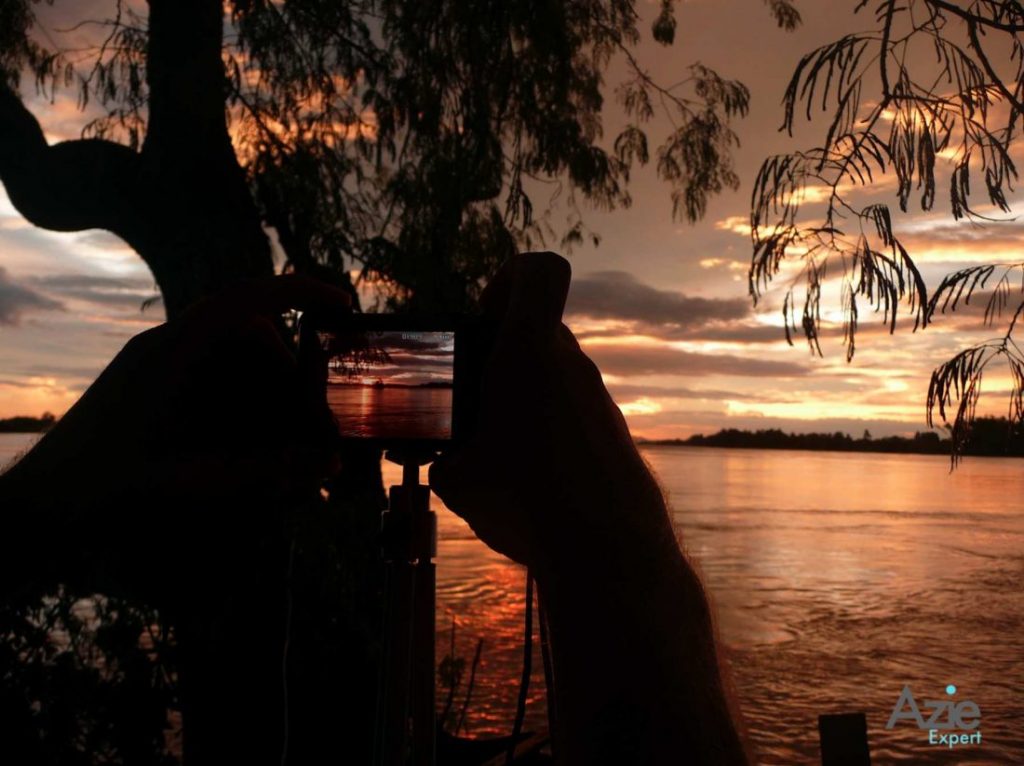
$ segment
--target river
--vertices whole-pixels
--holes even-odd
[[[1024,764],[1024,460],[969,458],[952,474],[946,457],[911,455],[646,447],[642,451],[661,480],[689,555],[701,572],[717,616],[719,634],[750,740],[762,765],[818,764],[817,715],[830,712],[865,712],[873,764]],[[524,597],[524,571],[477,542],[467,526],[433,499],[439,518],[438,577],[438,656],[447,653],[453,620],[457,655],[470,662],[478,636],[485,642],[466,723],[470,736],[501,733],[510,727],[518,685]],[[980,709],[982,742],[950,750],[928,743],[928,733],[907,722],[884,728],[905,684],[923,707],[926,699],[972,700]],[[542,676],[537,672],[531,688],[529,720],[536,725],[544,721]],[[30,442],[24,435],[0,435],[0,464]],[[385,463],[385,482],[398,483],[401,470]]]

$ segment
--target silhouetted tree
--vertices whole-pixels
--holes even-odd
[[[964,350],[933,371],[927,397],[929,425],[951,413],[954,462],[966,444],[986,369],[997,359],[1006,363],[1013,382],[1008,413],[1010,423],[1024,423],[1024,354],[1012,336],[1024,309],[1024,262],[972,266],[946,276],[930,293],[912,255],[899,241],[887,204],[856,205],[850,191],[892,171],[900,210],[907,211],[913,196],[922,210],[932,210],[938,190],[936,169],[947,164],[949,209],[954,218],[986,223],[994,219],[978,212],[971,198],[972,184],[997,211],[1008,212],[1007,192],[1018,175],[1011,149],[1024,124],[1024,6],[1014,0],[875,0],[858,0],[851,8],[872,17],[865,31],[850,33],[802,57],[785,92],[783,129],[791,132],[799,113],[810,119],[817,108],[830,114],[824,141],[818,148],[766,159],[754,186],[751,219],[753,254],[749,285],[756,302],[786,260],[797,261],[805,289],[799,321],[794,283],[788,288],[783,305],[787,340],[800,328],[814,352],[819,354],[821,284],[826,276],[841,275],[847,359],[852,359],[861,309],[881,310],[892,333],[901,302],[911,311],[915,329],[925,327],[940,313],[955,309],[994,279],[984,314],[987,325],[1006,314],[1010,317],[1002,337]],[[806,212],[806,201],[825,198],[825,214]],[[824,195],[807,196],[809,187]]]
[[[98,30],[95,49],[68,53],[37,33],[34,0],[6,0],[1,13],[0,175],[16,207],[34,224],[55,230],[109,229],[133,246],[151,268],[172,317],[195,298],[237,278],[271,272],[271,250],[262,226],[273,227],[291,266],[302,271],[325,265],[341,275],[353,266],[386,280],[394,295],[427,308],[459,308],[514,246],[556,231],[536,210],[528,188],[530,178],[559,181],[571,211],[566,227],[558,227],[564,244],[580,241],[587,232],[577,205],[578,198],[608,209],[629,204],[629,169],[650,159],[645,125],[659,108],[672,113],[675,127],[657,150],[657,170],[671,185],[677,215],[694,220],[703,213],[708,195],[737,184],[729,153],[736,141],[728,120],[747,111],[747,89],[695,64],[671,88],[656,84],[632,52],[640,37],[633,0],[540,4],[521,2],[309,2],[150,0],[147,18],[117,0],[113,18],[81,22]],[[99,102],[107,114],[88,125],[83,139],[49,146],[15,89],[26,70],[44,95],[72,87],[82,106]],[[632,122],[605,149],[600,146],[604,68],[617,54],[625,57],[631,75],[615,91]],[[651,32],[658,42],[671,45],[676,25],[673,1],[665,0]],[[799,18],[788,2],[772,0],[769,4],[780,25],[795,26]]]

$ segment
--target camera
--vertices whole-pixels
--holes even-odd
[[[342,441],[358,441],[389,449],[439,450],[465,441],[474,432],[479,409],[483,368],[496,334],[496,323],[476,316],[411,316],[391,314],[341,314],[331,317],[306,315],[300,323],[299,360],[315,369]]]

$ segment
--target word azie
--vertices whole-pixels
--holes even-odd
[[[980,726],[981,712],[977,704],[970,700],[956,701],[951,699],[941,700],[924,700],[924,709],[931,714],[925,718],[909,686],[905,685],[886,725],[886,729],[893,729],[898,721],[907,720],[914,721],[919,729],[928,731],[928,744],[944,746],[950,749],[958,746],[980,744],[982,740],[982,731],[976,730]],[[946,687],[946,692],[951,698],[956,692],[956,686],[951,684]]]

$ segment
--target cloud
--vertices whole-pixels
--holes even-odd
[[[14,282],[3,267],[0,267],[0,324],[17,325],[23,314],[33,311],[56,310],[63,310],[62,304],[30,288]]]
[[[757,324],[745,322],[729,322],[697,327],[682,328],[670,325],[643,325],[634,333],[664,341],[679,341],[724,343],[742,345],[765,344],[786,344],[785,329],[781,325]],[[889,335],[889,325],[873,314],[864,312],[857,330],[857,338]],[[620,338],[625,332],[619,328],[602,328],[590,329],[585,327],[574,331],[575,336],[582,341],[595,338]],[[845,332],[843,326],[838,323],[823,322],[818,335],[823,339],[843,339]],[[951,319],[943,318],[950,325],[962,329],[973,329],[980,326],[976,318],[958,323]],[[798,328],[791,335],[793,346],[806,348],[806,342],[802,331]],[[909,333],[913,325],[911,321],[904,321],[897,327],[897,332],[904,330]],[[975,308],[975,300],[971,301],[971,308]]]
[[[80,274],[57,274],[30,279],[32,284],[47,291],[56,293],[64,297],[106,306],[129,308],[140,311],[143,302],[156,296],[155,289],[151,280],[127,277],[123,278]]]
[[[727,258],[717,257],[702,258],[699,262],[700,267],[704,269],[712,269],[722,267],[730,271],[741,272],[747,272],[749,269],[749,264],[742,261]]]
[[[747,316],[751,310],[750,302],[746,298],[726,299],[692,297],[675,290],[661,290],[639,282],[632,274],[624,271],[601,271],[573,280],[565,314],[601,319],[625,320],[651,325],[667,324],[675,327],[692,328],[713,321],[735,320]]]
[[[1019,248],[1024,237],[1024,222],[1016,220],[998,221],[975,225],[969,222],[946,219],[913,222],[905,226],[901,241],[925,244],[932,242],[950,243],[962,246],[978,243],[1000,244],[1014,246]]]
[[[743,398],[746,394],[732,391],[709,389],[695,389],[683,387],[676,387],[611,383],[606,386],[615,401],[641,397],[712,400],[733,400]]]
[[[659,375],[701,376],[713,374],[759,377],[793,377],[805,375],[807,369],[795,363],[770,361],[723,354],[705,354],[680,351],[669,348],[620,344],[602,344],[587,345],[586,352],[604,373],[623,376]]]

